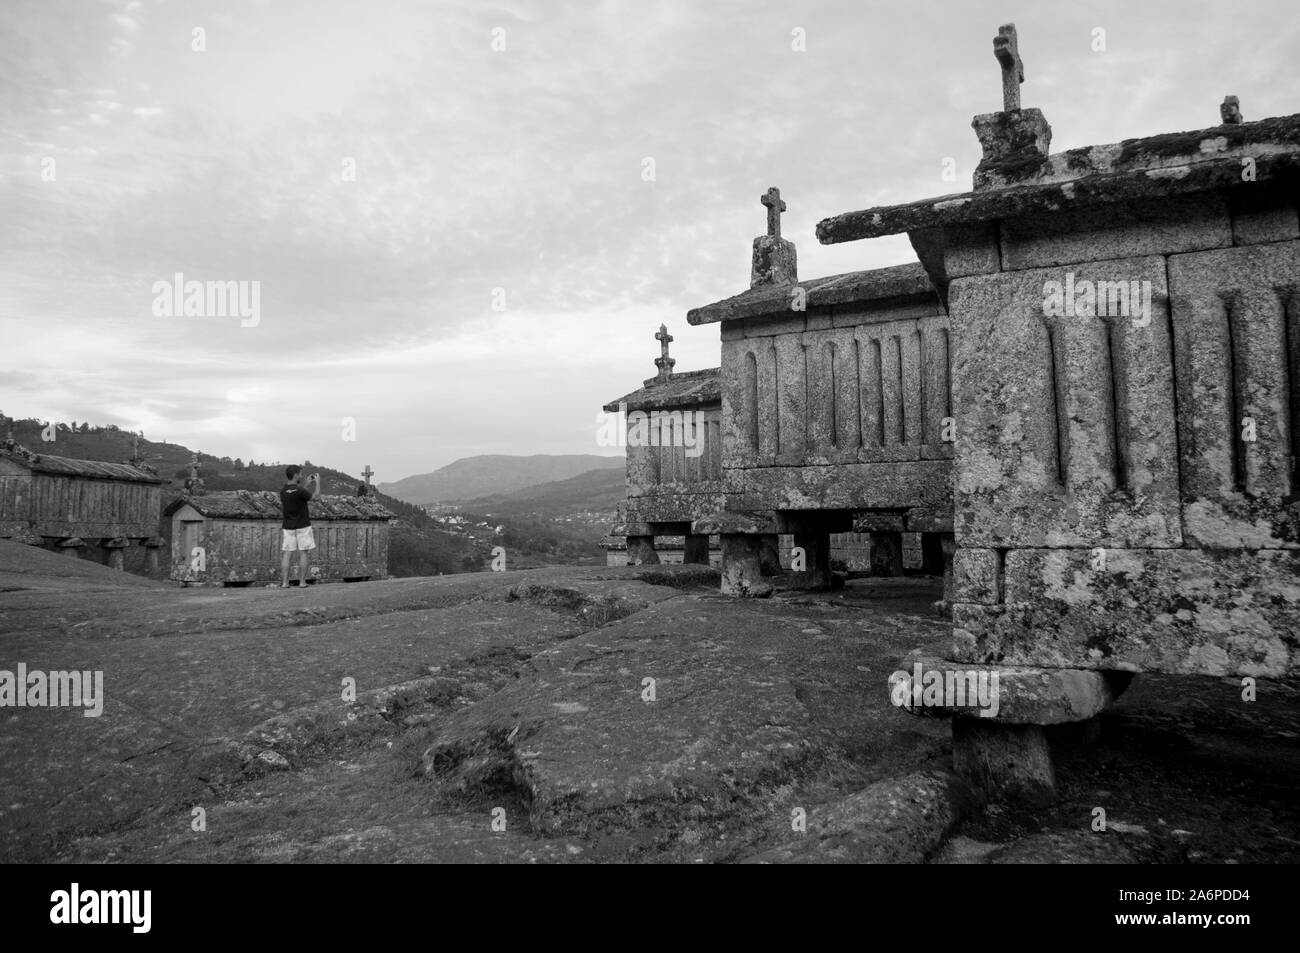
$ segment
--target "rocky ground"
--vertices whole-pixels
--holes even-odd
[[[103,670],[106,701],[98,719],[67,708],[0,708],[0,859],[7,861],[558,861],[1223,862],[1294,861],[1300,856],[1300,689],[1292,683],[1261,682],[1256,702],[1243,702],[1238,680],[1140,678],[1103,720],[1101,741],[1056,737],[1060,799],[1041,811],[982,807],[950,773],[949,727],[941,720],[908,716],[891,707],[887,679],[911,655],[941,652],[949,627],[933,610],[937,579],[854,580],[843,591],[813,595],[783,590],[770,600],[738,601],[717,595],[715,572],[685,567],[550,569],[324,586],[302,590],[178,589],[0,540],[0,670]],[[1105,809],[1107,831],[1093,831],[1097,807]]]

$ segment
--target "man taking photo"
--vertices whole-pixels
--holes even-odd
[[[286,468],[287,483],[280,492],[283,515],[282,528],[282,577],[281,588],[289,588],[288,579],[293,552],[299,553],[298,564],[299,587],[306,587],[310,557],[308,553],[316,548],[311,527],[308,506],[309,500],[320,493],[320,474],[313,474],[306,487],[302,483],[302,467],[291,465]]]

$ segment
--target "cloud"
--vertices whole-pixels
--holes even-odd
[[[0,328],[9,358],[37,376],[0,380],[0,402],[20,415],[72,416],[158,430],[222,455],[322,459],[361,453],[391,479],[446,463],[462,452],[589,452],[595,410],[653,373],[654,329],[668,322],[680,370],[718,364],[718,329],[686,327],[685,311],[747,287],[751,238],[763,229],[762,190],[776,184],[789,204],[782,229],[798,244],[801,275],[812,277],[913,259],[906,237],[823,248],[812,233],[828,214],[955,191],[939,177],[946,156],[968,177],[979,157],[969,117],[996,107],[999,92],[990,39],[999,22],[1017,20],[1027,67],[1026,101],[1047,111],[1061,148],[1213,123],[1223,92],[1239,93],[1248,118],[1291,111],[1299,84],[1288,64],[1298,27],[1259,8],[1207,9],[1191,19],[1171,0],[1135,8],[1112,2],[1052,11],[1030,3],[661,3],[633,10],[622,2],[417,5],[375,0],[362,17],[344,0],[233,1],[205,19],[208,52],[190,50],[194,11],[182,4],[115,3],[88,17],[80,3],[53,0],[20,8],[3,26],[15,54],[0,63],[0,130],[0,162],[17,172],[0,181]],[[154,319],[151,286],[179,271],[196,280],[260,281],[263,316],[258,328],[240,328],[237,319]],[[357,416],[363,437],[352,447],[338,438],[338,417]],[[1088,49],[1096,25],[1107,28],[1107,53]],[[492,52],[493,27],[506,27],[507,51]],[[807,52],[791,49],[792,28],[806,31]],[[57,159],[57,179],[41,179],[44,157]],[[509,310],[491,309],[499,287]]]

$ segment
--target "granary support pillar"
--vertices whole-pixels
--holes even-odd
[[[1127,688],[1129,674],[1091,670],[969,664],[930,657],[911,659],[901,684],[892,687],[894,703],[911,714],[952,718],[954,768],[989,800],[1043,805],[1055,799],[1055,777],[1047,731],[1052,730],[1060,739],[1095,740],[1099,715]]]
[[[107,552],[108,558],[107,564],[113,569],[124,572],[124,550],[130,543],[124,538],[119,537],[105,540],[102,545]]]
[[[159,537],[152,537],[143,541],[143,545],[146,549],[146,553],[148,572],[152,575],[158,574],[161,570],[159,553],[164,544],[163,540]]]
[[[717,534],[720,538],[722,562],[721,587],[722,594],[744,597],[764,597],[772,594],[772,586],[764,578],[764,537],[775,538],[777,527],[774,515],[770,512],[744,513],[724,511],[696,520],[691,528],[695,534],[708,535]]]
[[[721,590],[723,594],[744,597],[763,597],[771,594],[772,586],[763,579],[762,564],[762,541],[757,534],[721,534],[722,571]]]
[[[79,550],[85,547],[85,541],[78,537],[73,537],[62,541],[58,544],[60,553],[75,558],[80,558]]]
[[[654,544],[654,537],[644,524],[629,524],[626,537],[628,565],[634,566],[645,565],[656,565],[660,563],[660,559]]]
[[[993,724],[977,718],[954,718],[952,723],[954,769],[990,801],[999,802],[1009,801],[1038,806],[1052,803],[1056,792],[1054,768],[1044,729],[1038,725]]]
[[[870,546],[870,560],[872,576],[902,576],[904,571],[903,552],[903,532],[905,528],[906,512],[901,510],[865,510],[854,513],[852,524],[853,533],[867,533]]]

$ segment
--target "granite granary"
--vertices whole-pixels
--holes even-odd
[[[1294,674],[1300,654],[1300,511],[1295,445],[1300,438],[1300,115],[1244,122],[1234,96],[1226,99],[1216,126],[1051,154],[1051,129],[1041,111],[1018,104],[1023,71],[1013,25],[993,40],[1003,75],[1004,109],[973,119],[984,154],[969,193],[831,216],[818,224],[818,239],[828,245],[906,232],[919,263],[801,282],[793,245],[779,235],[780,194],[768,190],[769,234],[755,240],[750,291],[689,312],[690,324],[722,322],[723,511],[695,521],[695,533],[721,533],[725,593],[764,596],[760,540],[788,529],[808,555],[808,585],[828,583],[827,533],[850,525],[885,534],[915,529],[935,540],[949,559],[945,597],[955,623],[952,650],[934,667],[1000,674],[1004,702],[996,718],[956,717],[956,762],[984,786],[1007,793],[1050,797],[1054,778],[1041,726],[1095,717],[1136,672],[1273,677]]]
[[[0,537],[55,550],[69,556],[91,559],[119,570],[127,569],[142,574],[156,574],[159,570],[158,551],[164,544],[158,534],[163,480],[138,458],[121,464],[36,453],[16,442],[11,432],[0,445]]]
[[[870,532],[873,542],[887,547],[901,571],[902,532],[920,533],[932,568],[942,569],[942,548],[951,531],[950,446],[942,438],[950,410],[947,314],[919,264],[799,282],[794,244],[780,235],[780,216],[786,205],[775,187],[760,197],[768,218],[767,234],[754,239],[750,291],[688,313],[690,324],[722,323],[725,508],[697,522],[697,530],[719,533],[724,555],[723,591],[741,595],[767,595],[772,587],[763,578],[782,534],[789,534],[799,553],[781,562],[797,567],[806,585],[816,588],[830,585],[831,534]]]
[[[171,520],[172,557],[170,578],[186,584],[247,585],[272,583],[279,575],[282,510],[278,496],[274,492],[241,490],[189,493],[170,504],[163,513]],[[309,512],[317,548],[312,554],[311,579],[317,582],[381,579],[387,577],[389,526],[395,515],[373,499],[362,496],[326,495],[310,500]]]
[[[717,368],[674,374],[668,346],[673,339],[663,324],[655,336],[660,342],[662,355],[654,360],[658,372],[637,390],[607,404],[604,409],[626,443],[627,502],[620,507],[619,521],[611,530],[606,544],[612,557],[623,540],[628,565],[660,563],[655,537],[684,537],[682,562],[709,564],[709,535],[693,531],[692,523],[722,505],[722,468],[721,403]]]

